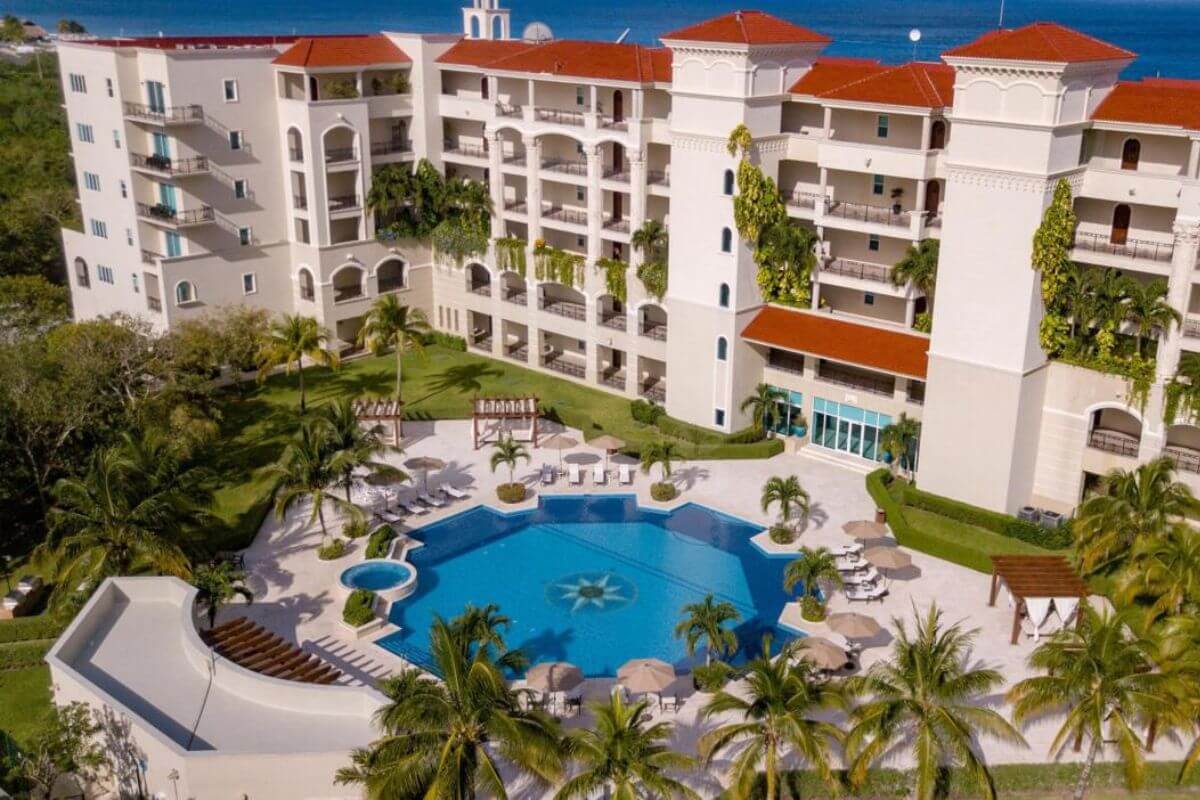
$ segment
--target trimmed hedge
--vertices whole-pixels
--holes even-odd
[[[665,435],[695,444],[713,444],[728,443],[729,439],[723,434],[682,421],[663,414],[658,416],[654,424]]]
[[[370,534],[366,548],[364,557],[368,559],[385,558],[388,554],[391,543],[397,536],[396,532],[390,525],[381,525]]]
[[[904,504],[978,527],[1046,549],[1063,549],[1071,546],[1072,538],[1068,524],[1053,530],[1044,528],[1038,524],[981,508],[923,491],[912,486],[905,486],[902,492]]]
[[[497,488],[497,496],[499,500],[507,504],[511,504],[523,502],[526,497],[526,489],[525,484],[518,482],[500,484]]]
[[[749,444],[741,444],[731,443],[695,445],[694,449],[686,448],[682,451],[685,458],[693,460],[716,460],[761,459],[769,458],[784,452],[784,442],[780,439],[767,439]]]
[[[0,645],[0,670],[24,668],[39,666],[43,664],[44,658],[53,643],[53,639],[39,639]]]
[[[666,413],[663,407],[655,403],[639,399],[631,402],[630,407],[630,412],[633,419],[638,422],[649,425],[655,425],[658,419]]]
[[[317,554],[319,559],[325,561],[340,559],[346,553],[346,540],[339,538],[335,538],[319,548]]]
[[[467,342],[463,337],[439,331],[431,331],[423,337],[425,346],[435,345],[439,345],[449,349],[461,352],[467,352]]]
[[[0,621],[0,644],[46,639],[55,639],[67,627],[65,623],[46,613],[38,616],[20,617],[9,620]]]
[[[678,492],[674,484],[663,482],[656,482],[651,485],[650,490],[651,497],[655,500],[660,502],[664,502],[672,500],[677,496]]]
[[[374,607],[375,593],[365,589],[355,589],[348,597],[344,606],[342,617],[347,624],[353,627],[359,627],[369,623],[375,619]]]

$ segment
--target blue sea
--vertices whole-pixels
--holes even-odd
[[[49,27],[62,16],[78,19],[93,32],[108,35],[267,34],[361,32],[384,30],[455,32],[462,26],[458,0],[361,0],[345,5],[327,0],[95,0],[17,0],[4,3],[4,11],[37,20]],[[892,63],[909,59],[915,54],[907,34],[916,27],[923,34],[914,51],[918,59],[935,60],[942,51],[998,26],[1002,0],[839,0],[835,2],[760,0],[750,5],[819,31],[834,38],[828,54],[877,57]],[[1055,20],[1142,54],[1126,74],[1200,78],[1200,0],[1004,0],[1004,26],[1011,27],[1037,20]],[[737,8],[736,0],[609,0],[593,5],[547,0],[501,0],[513,9],[514,31],[534,20],[548,23],[558,38],[593,38],[614,40],[628,28],[627,40],[651,44],[665,31]]]

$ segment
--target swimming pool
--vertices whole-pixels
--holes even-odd
[[[411,580],[414,570],[409,565],[399,561],[380,559],[369,559],[344,570],[340,579],[344,587],[351,589],[363,589],[378,592],[396,588]]]
[[[690,668],[683,642],[672,635],[683,606],[713,594],[736,605],[743,618],[736,631],[743,646],[757,652],[760,634],[769,629],[781,640],[793,636],[775,624],[787,599],[781,585],[787,560],[767,557],[748,541],[761,527],[692,503],[668,513],[638,507],[633,496],[573,495],[542,497],[536,510],[507,514],[481,506],[411,532],[425,545],[408,553],[421,578],[414,594],[392,606],[390,619],[402,629],[376,642],[412,662],[428,666],[428,631],[436,614],[448,619],[462,612],[465,605],[495,603],[514,621],[506,636],[510,646],[522,648],[533,662],[561,659],[576,664],[587,676],[611,676],[627,660],[638,657],[661,657],[682,670]]]

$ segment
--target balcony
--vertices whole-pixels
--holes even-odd
[[[383,156],[412,153],[412,143],[408,140],[391,140],[393,141],[371,143],[371,156]]]
[[[534,119],[541,122],[570,126],[584,127],[584,112],[580,111],[563,110],[541,107],[534,107]]]
[[[361,208],[361,199],[356,195],[347,195],[343,196],[329,197],[328,206],[330,213],[352,211]]]
[[[467,287],[469,293],[484,297],[491,297],[491,286],[490,282],[486,281],[473,280]]]
[[[618,219],[610,216],[605,218],[603,225],[603,229],[619,233],[630,233],[630,222],[628,218],[622,218]]]
[[[205,206],[180,211],[162,204],[151,205],[139,202],[136,205],[137,215],[154,223],[175,227],[182,227],[210,223],[215,221],[215,212],[211,207]]]
[[[647,170],[647,181],[649,185],[654,186],[669,187],[670,184],[669,175],[665,170]]]
[[[1161,243],[1129,238],[1117,244],[1111,240],[1111,234],[1103,234],[1083,232],[1077,232],[1075,238],[1075,253],[1096,253],[1138,261],[1160,264],[1169,264],[1173,257],[1174,247],[1173,243]]]
[[[504,204],[504,211],[516,214],[527,214],[528,208],[527,202],[523,200],[506,200]]]
[[[170,107],[155,107],[145,104],[126,102],[124,106],[124,116],[138,121],[159,125],[192,124],[204,122],[204,113],[201,105],[189,105]]]
[[[562,222],[574,225],[582,226],[586,226],[588,219],[586,210],[570,208],[565,208],[561,206],[552,204],[544,204],[542,213],[543,219],[548,220]]]
[[[598,383],[603,386],[617,390],[624,391],[626,386],[626,373],[622,370],[607,370],[598,377]]]
[[[527,306],[527,292],[522,288],[518,288],[506,287],[503,292],[502,296],[502,300],[509,303],[520,306]]]
[[[1170,461],[1178,471],[1189,472],[1195,474],[1200,474],[1200,451],[1191,448],[1174,445],[1167,445],[1162,452],[1162,456]]]
[[[894,207],[835,201],[830,201],[826,204],[823,216],[853,221],[885,225],[890,227],[905,228],[911,228],[912,212],[902,211],[898,213],[894,211]]]
[[[130,163],[133,168],[168,177],[177,177],[201,174],[210,172],[208,158],[201,156],[189,158],[173,159],[165,156],[130,153]]]
[[[818,378],[823,382],[840,386],[881,396],[890,397],[894,395],[895,380],[891,378],[877,377],[822,362],[818,371]]]
[[[627,328],[627,315],[623,312],[602,312],[600,318],[600,325],[607,328],[624,332]]]
[[[489,156],[488,150],[484,147],[479,145],[463,144],[454,144],[447,140],[444,144],[443,153],[447,156],[455,156],[480,159],[487,159]]]
[[[835,258],[821,268],[821,272],[877,282],[890,283],[891,268],[883,265],[843,258]]]
[[[523,108],[517,105],[502,103],[496,103],[495,108],[495,112],[498,117],[511,118],[521,118],[523,115]]]
[[[627,162],[619,166],[616,165],[607,167],[603,170],[603,179],[621,183],[629,183],[631,179],[630,165]]]
[[[661,405],[665,404],[666,396],[666,390],[665,381],[658,379],[651,379],[643,382],[639,393],[642,398]]]
[[[543,367],[567,376],[577,378],[584,378],[586,374],[586,369],[583,364],[563,357],[560,353],[550,353],[544,357],[542,363]]]
[[[1185,337],[1192,338],[1200,338],[1200,319],[1193,317],[1185,317],[1182,326],[1182,332]]]
[[[626,118],[617,119],[611,116],[605,115],[599,115],[598,120],[599,128],[624,131],[628,130],[629,123]]]
[[[1139,439],[1131,434],[1120,431],[1097,428],[1091,432],[1087,443],[1090,448],[1123,456],[1136,458],[1139,450]]]
[[[341,147],[339,148],[330,148],[325,150],[325,162],[327,165],[352,163],[358,161],[358,157],[354,147]]]
[[[506,347],[504,354],[508,357],[522,363],[528,363],[528,347],[527,342],[522,341],[511,344]]]
[[[574,160],[554,158],[542,159],[541,168],[546,171],[585,177],[587,176],[587,164],[586,160]]]
[[[639,334],[644,337],[657,341],[666,341],[667,337],[667,327],[666,323],[654,322],[645,319],[640,327]]]
[[[822,199],[823,195],[816,193],[798,190],[788,192],[780,192],[785,205],[789,207],[801,209],[814,210],[818,202]]]
[[[584,304],[566,300],[556,299],[548,299],[543,297],[539,299],[539,309],[548,313],[570,319],[582,321],[586,319],[586,308]]]
[[[522,168],[527,166],[527,156],[523,153],[517,153],[503,156],[502,161],[505,166],[520,167]]]

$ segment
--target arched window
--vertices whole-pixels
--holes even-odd
[[[400,290],[405,287],[406,277],[406,263],[400,259],[394,258],[386,261],[379,265],[376,272],[379,292],[384,293]]]
[[[1125,140],[1122,151],[1121,168],[1124,170],[1137,170],[1140,159],[1140,141],[1135,138]]]
[[[503,34],[501,17],[493,17],[492,24],[492,34],[491,38],[499,40],[504,38]],[[493,2],[493,8],[498,7],[496,2]]]
[[[480,84],[481,98],[485,100],[489,99],[490,90],[489,87],[489,80],[487,76],[485,76],[480,79]]]
[[[1123,245],[1127,243],[1129,229],[1131,218],[1131,207],[1125,204],[1119,204],[1113,209],[1112,223],[1112,227],[1110,235],[1110,243],[1116,245]]]
[[[717,360],[722,361],[726,361],[727,357],[728,343],[726,337],[718,337],[716,350]]]
[[[730,288],[728,284],[722,283],[719,288],[719,305],[723,308],[728,308],[730,303]]]
[[[299,272],[299,278],[300,296],[302,300],[311,301],[315,299],[315,293],[314,282],[312,274],[308,269],[301,269]]]
[[[88,266],[85,260],[77,257],[74,261],[74,266],[76,279],[79,286],[86,288],[90,287],[90,276]]]
[[[944,120],[937,120],[932,123],[930,139],[930,149],[935,150],[940,150],[945,148],[946,144],[946,124]]]
[[[182,281],[176,285],[175,292],[176,305],[184,305],[195,301],[196,297],[193,285],[187,281]]]
[[[721,251],[724,253],[732,253],[732,231],[728,228],[723,228],[721,234]]]
[[[480,38],[480,22],[478,17],[472,17],[470,23],[470,38],[475,39]]]
[[[723,193],[727,196],[731,196],[734,194],[735,178],[733,170],[728,169],[724,171],[723,184]]]

